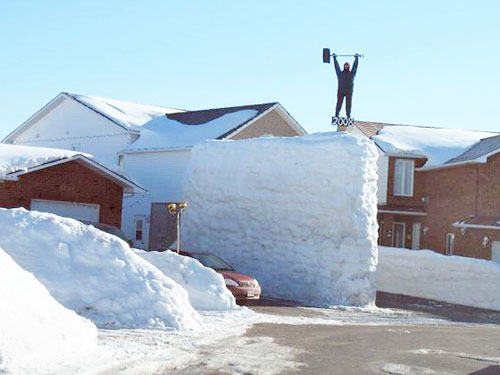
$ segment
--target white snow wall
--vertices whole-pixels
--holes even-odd
[[[194,148],[184,187],[184,197],[189,205],[182,222],[182,247],[189,250],[213,252],[231,263],[238,271],[255,276],[261,284],[264,295],[294,300],[317,306],[344,305],[360,306],[375,303],[375,271],[377,260],[377,167],[377,151],[372,141],[345,133],[324,133],[294,138],[263,138],[234,141],[208,141]]]
[[[452,303],[500,311],[500,265],[494,262],[485,260],[458,256],[446,256],[430,250],[421,250],[415,251],[404,249],[385,247],[379,246],[380,260],[377,271],[378,290],[393,293],[437,300]]]

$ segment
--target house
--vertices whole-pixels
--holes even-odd
[[[0,207],[5,208],[23,207],[27,209],[54,213],[60,215],[90,222],[107,224],[117,227],[121,224],[122,204],[123,194],[145,193],[144,189],[140,185],[128,178],[125,174],[114,171],[92,159],[90,155],[64,150],[46,148],[0,144]]]
[[[371,138],[379,148],[378,220],[379,224],[379,245],[401,247],[412,249],[428,248],[446,254],[453,254],[500,261],[500,136],[496,133],[464,130],[398,125],[356,121],[351,132]]]
[[[145,105],[62,92],[4,139],[2,143],[47,147],[83,152],[94,155],[95,160],[120,167],[147,189],[147,193],[124,196],[122,229],[133,241],[136,247],[154,249],[163,248],[171,244],[175,238],[172,229],[171,217],[166,213],[165,203],[181,199],[183,174],[190,160],[190,151],[194,145],[208,139],[230,140],[266,136],[299,136],[307,133],[278,102],[203,110],[187,111],[166,107]]]

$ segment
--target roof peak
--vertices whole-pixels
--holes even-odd
[[[73,99],[77,99],[79,97],[85,97],[100,100],[102,100],[118,102],[140,106],[150,107],[154,107],[163,108],[168,110],[172,110],[185,111],[184,109],[169,107],[162,105],[142,103],[126,100],[110,98],[96,95],[92,95],[82,94],[67,92],[64,91],[59,94],[63,94],[72,97]]]
[[[267,102],[265,103],[260,103],[250,104],[240,105],[225,107],[209,108],[197,110],[186,110],[182,113],[189,112],[205,112],[209,111],[226,110],[230,110],[235,109],[233,110],[248,109],[254,109],[249,107],[262,107],[266,106],[270,108],[271,107],[277,104],[279,104],[279,102]]]

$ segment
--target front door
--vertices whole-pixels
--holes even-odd
[[[147,249],[148,227],[147,216],[143,215],[134,215],[134,229],[133,236],[132,240],[135,248]]]
[[[492,244],[492,261],[493,261],[500,264],[500,241],[493,241]]]
[[[412,247],[410,247],[414,250],[419,250],[420,248],[420,242],[421,224],[419,223],[413,223],[412,232]]]
[[[170,247],[176,239],[176,226],[175,217],[167,212],[166,203],[152,203],[151,208],[151,223],[150,227],[149,250],[164,250]]]
[[[404,248],[405,246],[405,223],[395,222],[393,224],[393,242],[392,246],[395,247],[400,248]]]

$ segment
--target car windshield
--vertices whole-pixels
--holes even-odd
[[[194,253],[196,254],[191,254],[192,257],[196,259],[206,267],[207,267],[218,270],[229,270],[233,271],[234,270],[231,266],[221,259],[216,256],[212,254],[198,254]]]
[[[120,229],[113,226],[101,223],[87,222],[89,221],[82,221],[84,224],[91,225],[100,230],[118,237],[123,240],[127,242],[128,240],[127,236],[123,233]]]

